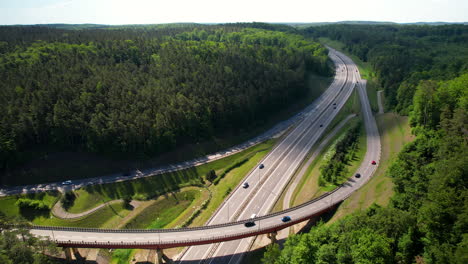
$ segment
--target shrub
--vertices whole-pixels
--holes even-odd
[[[47,205],[42,201],[38,200],[34,200],[26,198],[22,198],[16,201],[16,205],[22,209],[28,208],[38,210],[48,210],[50,209],[48,205]]]

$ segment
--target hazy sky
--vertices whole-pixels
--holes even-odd
[[[468,0],[281,0],[232,0],[228,1],[220,0],[16,0],[0,0],[0,24],[11,24],[82,23],[111,24],[145,24],[179,22],[250,22],[254,21],[265,22],[331,22],[349,20],[383,21],[402,22],[432,22],[436,21],[457,22],[468,22]]]

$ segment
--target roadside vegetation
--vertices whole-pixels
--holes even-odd
[[[345,133],[339,137],[324,155],[324,163],[320,168],[319,186],[324,186],[327,184],[332,184],[337,185],[348,179],[349,172],[346,167],[349,163],[351,161],[355,159],[359,144],[359,141],[358,141],[363,123],[358,121],[359,122],[352,122],[348,127]]]

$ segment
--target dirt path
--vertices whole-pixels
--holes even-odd
[[[56,203],[52,209],[52,214],[56,217],[62,219],[75,219],[83,217],[95,212],[96,211],[104,207],[105,206],[117,203],[123,202],[123,200],[114,200],[107,202],[100,205],[96,207],[81,213],[70,213],[66,211],[63,207],[61,202],[59,201]]]

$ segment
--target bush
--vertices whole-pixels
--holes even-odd
[[[127,195],[123,197],[123,207],[128,209],[132,208],[131,204],[130,204],[132,200],[132,197],[131,197]]]
[[[22,198],[16,201],[16,205],[22,209],[28,208],[38,210],[50,210],[49,206],[47,205],[42,201],[29,199],[25,198]]]
[[[213,169],[209,171],[206,175],[207,176],[205,176],[208,181],[213,182],[216,178],[217,177],[216,173]]]
[[[139,193],[134,195],[133,194],[133,199],[136,200],[141,201],[145,201],[149,199],[150,198],[146,195]]]
[[[345,137],[337,143],[334,148],[334,152],[330,159],[324,165],[320,167],[320,171],[321,175],[319,182],[322,187],[326,181],[333,184],[338,184],[339,180],[346,176],[348,172],[345,165],[352,160],[354,156],[358,146],[358,141],[360,133],[361,122],[357,122],[352,125],[350,129],[346,131]]]

